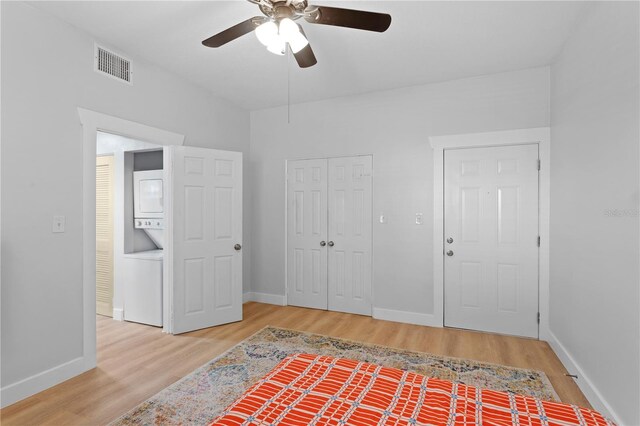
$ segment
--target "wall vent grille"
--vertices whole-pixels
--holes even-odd
[[[129,84],[132,84],[132,66],[131,61],[117,54],[105,49],[100,46],[96,45],[95,50],[95,70],[118,80],[123,81]]]

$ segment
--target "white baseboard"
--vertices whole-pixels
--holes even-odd
[[[124,321],[124,310],[119,308],[113,308],[113,319],[119,321]]]
[[[405,323],[427,326],[437,327],[441,327],[443,326],[441,318],[437,318],[432,314],[428,314],[395,310],[373,307],[373,318],[383,320]]]
[[[243,303],[252,302],[256,302],[276,305],[283,306],[287,306],[286,300],[286,296],[282,295],[277,295],[264,293],[252,292],[248,292],[243,294]]]
[[[86,371],[85,365],[83,356],[67,362],[12,384],[6,386],[0,389],[0,407],[3,408],[69,379]]]
[[[585,373],[583,369],[579,366],[571,355],[552,332],[548,330],[548,342],[562,363],[570,374],[575,374],[579,377],[575,381],[578,386],[587,399],[595,409],[612,420],[619,425],[623,424],[619,417],[596,387]]]

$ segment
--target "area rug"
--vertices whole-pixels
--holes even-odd
[[[113,425],[203,425],[215,418],[250,386],[266,374],[288,355],[299,353],[312,353],[359,360],[414,372],[424,375],[458,382],[479,387],[522,394],[546,400],[559,400],[545,373],[539,371],[478,362],[465,359],[437,356],[431,354],[362,343],[315,334],[269,326],[256,333],[136,407],[110,424]]]

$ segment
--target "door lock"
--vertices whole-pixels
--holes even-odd
[[[452,240],[454,239],[450,237],[449,238],[448,237],[446,241],[448,244],[452,244],[454,240]]]

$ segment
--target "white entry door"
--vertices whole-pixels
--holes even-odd
[[[173,259],[164,259],[170,262],[173,269],[172,276],[171,300],[172,324],[171,331],[175,334],[242,320],[242,153],[181,146],[170,147],[171,185],[170,197]]]
[[[445,326],[538,338],[538,145],[527,145],[446,150],[444,168],[444,218],[445,252],[444,256],[445,288]]]
[[[328,196],[328,262],[329,266],[328,283],[328,299],[329,310],[367,315],[371,315],[372,235],[372,158],[368,156],[329,159],[328,164],[329,187]]]
[[[372,223],[372,159],[369,155],[355,157],[289,161],[287,167],[287,262],[288,304],[298,306],[367,315],[371,315]]]
[[[327,310],[327,160],[301,160],[288,162],[287,173],[287,248],[288,304],[305,307]]]

